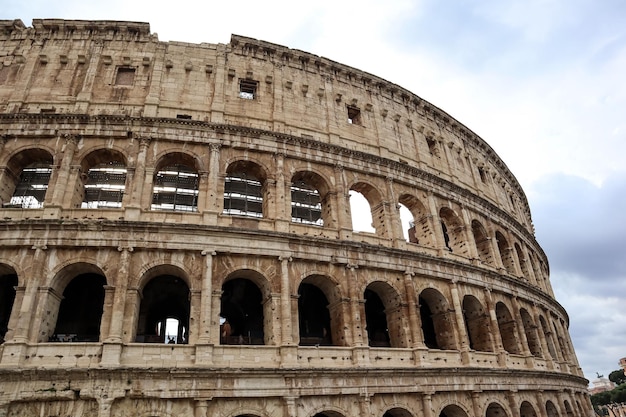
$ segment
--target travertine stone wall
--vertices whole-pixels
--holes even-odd
[[[42,19],[27,27],[20,21],[0,21],[0,323],[0,416],[52,415],[145,416],[392,416],[583,417],[592,413],[585,384],[568,332],[569,319],[550,288],[547,258],[536,241],[527,200],[517,181],[488,144],[445,112],[403,88],[368,73],[302,51],[235,35],[228,44],[160,42],[146,23]],[[254,331],[234,339],[224,333],[225,304],[234,284],[246,282],[246,296],[255,297]],[[125,174],[116,204],[85,206],[93,171],[115,161]],[[327,300],[316,307],[330,318],[324,332],[307,341],[304,303],[306,286],[316,288]],[[15,195],[33,166],[49,175],[39,201],[29,207]],[[149,333],[150,314],[160,312],[185,324],[174,345]],[[292,209],[302,203],[293,186],[305,184],[319,200],[317,224],[292,216]],[[374,232],[354,232],[350,194],[361,193],[369,203]],[[70,306],[73,285],[84,281],[99,317],[92,322],[89,305]],[[229,187],[244,174],[255,178],[245,183],[259,195],[243,199]],[[378,340],[371,308],[374,298],[380,301],[384,338]],[[188,294],[175,300],[183,306],[159,302],[160,294],[182,289]],[[407,240],[399,207],[409,209],[415,226]],[[193,202],[158,206],[159,192]],[[259,211],[230,212],[227,204],[258,203]],[[96,339],[80,339],[81,322],[97,324],[85,332]],[[149,287],[159,280],[167,283],[154,293]],[[190,185],[167,185],[173,177]],[[103,281],[94,291],[87,280]]]

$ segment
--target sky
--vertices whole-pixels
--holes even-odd
[[[33,18],[56,18],[90,20],[124,20],[148,22],[161,41],[228,43],[233,33],[308,51],[376,75],[405,88],[447,112],[490,144],[517,178],[528,196],[537,238],[549,258],[552,283],[557,299],[569,312],[571,336],[585,376],[592,380],[619,368],[618,360],[626,355],[626,51],[626,2],[619,0],[369,0],[354,1],[320,0],[305,2],[278,0],[201,1],[181,0],[174,2],[149,1],[33,0],[26,1],[0,0],[0,19],[20,19],[29,27]]]

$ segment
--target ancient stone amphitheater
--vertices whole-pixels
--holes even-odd
[[[160,42],[147,23],[42,19],[27,27],[20,20],[0,21],[0,416],[316,417],[582,417],[591,414],[586,386],[568,334],[568,316],[551,291],[547,258],[536,241],[527,200],[515,177],[487,143],[445,112],[403,88],[371,74],[308,53],[236,35],[226,44]]]

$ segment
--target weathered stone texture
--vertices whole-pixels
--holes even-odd
[[[550,288],[547,258],[536,241],[527,200],[518,182],[488,144],[448,114],[403,88],[371,74],[301,51],[233,34],[229,44],[160,43],[146,23],[42,19],[27,27],[20,21],[0,21],[0,351],[0,416],[264,416],[583,417],[591,413],[586,387],[568,332],[568,317]],[[369,202],[374,232],[354,232],[350,194],[359,193]],[[401,206],[413,217],[409,231],[403,222]]]

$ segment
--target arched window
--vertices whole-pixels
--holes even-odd
[[[104,302],[104,287],[106,280],[104,276],[94,273],[84,273],[73,278],[63,291],[63,297],[60,303],[54,334],[50,338],[50,342],[98,342],[100,337],[100,327]]]
[[[507,413],[501,405],[497,403],[491,403],[487,408],[485,415],[485,417],[507,417]]]
[[[461,408],[457,405],[451,404],[443,408],[439,415],[439,417],[468,417],[467,413]]]
[[[259,166],[253,163],[246,161],[239,161],[229,165],[225,178],[224,189],[224,214],[262,218],[264,211],[265,176]]]
[[[368,285],[364,293],[365,304],[366,328],[368,338],[369,346],[376,347],[405,347],[406,345],[403,328],[403,319],[399,294],[388,284],[382,281],[374,281]]]
[[[532,318],[525,308],[520,309],[520,314],[522,321],[529,349],[532,355],[536,357],[542,357],[541,350],[541,346],[539,338],[537,332],[537,327],[533,321]]]
[[[4,342],[8,327],[12,309],[16,294],[15,288],[18,284],[17,276],[12,268],[4,265],[0,265],[0,344]]]
[[[161,167],[156,172],[154,178],[153,189],[152,210],[166,210],[192,212],[197,211],[198,193],[198,174],[196,170],[190,166],[181,164],[174,164]]]
[[[453,210],[447,207],[443,207],[439,213],[444,241],[445,248],[451,252],[461,255],[467,255],[467,243],[464,234],[464,226],[460,219]]]
[[[502,233],[498,231],[496,234],[496,240],[498,247],[503,266],[509,274],[514,275],[515,273],[515,265],[512,252],[512,248],[510,247],[508,242]]]
[[[431,228],[429,220],[428,212],[425,207],[415,196],[404,194],[399,197],[400,213],[402,229],[405,239],[409,242],[427,246],[433,246]]]
[[[125,160],[124,156],[118,152],[109,150],[97,150],[86,156],[83,162],[83,170],[86,174],[84,179],[83,186],[84,190],[81,207],[86,208],[121,208],[125,189],[127,172]]]
[[[541,329],[544,335],[550,356],[554,361],[558,360],[558,356],[557,356],[552,333],[544,318],[541,315],[539,318]]]
[[[5,186],[0,188],[0,198],[5,208],[43,208],[45,197],[52,170],[53,158],[48,152],[40,149],[29,149],[14,155],[8,163],[3,178]]]
[[[479,301],[474,296],[466,295],[463,300],[463,310],[466,328],[469,340],[470,348],[479,351],[492,352],[493,350],[488,314]]]
[[[422,291],[419,297],[420,310],[420,314],[424,344],[431,349],[435,349],[452,350],[457,349],[454,333],[454,329],[452,324],[454,321],[454,313],[450,308],[446,299],[439,291],[429,288]]]
[[[520,354],[521,352],[520,346],[517,334],[517,324],[513,318],[509,310],[503,302],[498,302],[496,305],[496,315],[500,334],[504,350],[513,354]]]
[[[136,341],[146,343],[160,343],[183,344],[188,343],[189,334],[190,300],[190,292],[187,283],[179,276],[164,274],[155,276],[148,281],[143,288],[138,321]]]
[[[321,275],[311,275],[302,280],[298,288],[299,343],[301,346],[328,345],[340,346],[345,345],[343,315],[341,299],[337,285],[328,277]]]
[[[493,259],[491,245],[491,240],[488,235],[481,223],[474,219],[471,224],[474,240],[479,258],[481,262],[489,265],[493,265]]]
[[[412,413],[405,409],[403,408],[395,407],[386,411],[383,415],[383,417],[414,417]]]
[[[352,224],[354,232],[366,232],[375,233],[381,236],[387,235],[384,229],[384,207],[380,193],[372,186],[366,183],[359,182],[354,184],[349,191],[350,201],[350,211],[352,219]]]
[[[515,242],[514,246],[520,265],[522,272],[523,275],[526,280],[530,280],[530,274],[529,272],[527,260],[519,244]]]
[[[547,417],[559,417],[559,415],[558,411],[556,407],[552,401],[548,400],[545,405]]]
[[[534,408],[528,401],[524,401],[520,406],[520,417],[537,417],[537,414]]]
[[[220,316],[225,320],[221,325],[221,344],[244,344],[261,345],[265,343],[263,298],[262,293],[258,286],[252,281],[246,278],[233,278],[226,281],[222,287],[221,308]]]
[[[312,225],[323,226],[326,218],[330,218],[329,213],[330,206],[326,198],[326,187],[324,182],[319,175],[309,172],[299,172],[293,176],[290,189],[291,191],[291,216],[292,222],[301,223]]]

